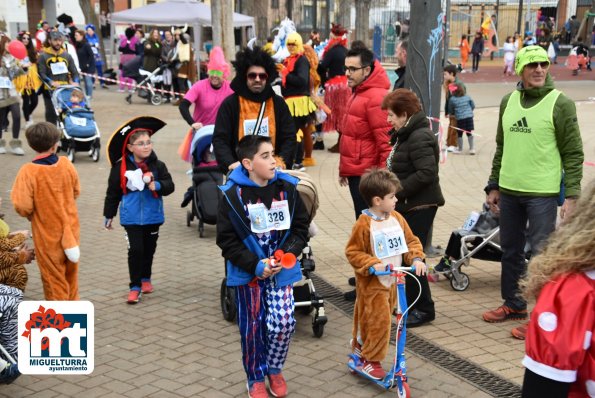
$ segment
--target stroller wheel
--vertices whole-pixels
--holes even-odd
[[[91,156],[93,161],[96,162],[98,162],[100,158],[100,152],[99,148],[94,148],[93,151],[92,156]]]
[[[317,322],[315,322],[312,327],[314,336],[318,338],[320,338],[323,336],[324,332],[325,323]]]
[[[126,96],[125,100],[130,104],[132,104],[132,94],[130,94]]]
[[[159,94],[153,94],[150,99],[150,101],[153,105],[157,106],[161,105],[162,101],[162,96]]]
[[[469,286],[470,282],[469,277],[467,274],[460,272],[458,278],[453,275],[451,276],[450,283],[453,290],[458,291],[462,291],[466,290]]]
[[[224,278],[221,283],[220,296],[221,307],[224,319],[232,323],[235,319],[237,310],[236,305],[234,288],[231,288],[226,285],[226,278]]]
[[[68,147],[67,152],[67,157],[73,164],[75,161],[75,149],[73,144],[72,146]]]
[[[202,220],[199,220],[198,230],[199,232],[199,237],[202,238],[204,237],[204,222],[203,224]]]
[[[186,216],[186,221],[187,227],[190,227],[191,223],[192,219],[193,221],[193,216],[192,211],[188,210]]]

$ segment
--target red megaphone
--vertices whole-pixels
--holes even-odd
[[[275,251],[273,259],[271,259],[273,266],[280,263],[283,268],[287,269],[291,269],[296,265],[297,261],[296,256],[292,253],[286,253],[279,249],[279,250]]]

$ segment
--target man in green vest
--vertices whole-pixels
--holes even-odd
[[[550,62],[546,51],[538,46],[528,46],[519,51],[515,59],[515,71],[521,78],[516,90],[501,100],[496,140],[497,146],[486,191],[488,204],[493,212],[500,213],[500,241],[503,253],[502,258],[501,292],[504,303],[499,308],[483,313],[483,319],[487,322],[497,322],[527,319],[527,303],[519,294],[519,282],[526,272],[525,245],[527,239],[533,255],[538,252],[549,235],[555,229],[558,201],[563,202],[560,213],[562,220],[567,219],[574,209],[576,199],[580,193],[584,155],[574,102],[554,88],[553,80],[548,73]],[[514,337],[524,339],[526,324],[511,330]]]

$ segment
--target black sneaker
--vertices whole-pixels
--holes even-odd
[[[313,149],[316,150],[325,150],[324,141],[315,141],[313,145]]]
[[[447,258],[446,256],[441,258],[440,262],[434,267],[434,271],[440,273],[442,273],[450,271],[451,267],[451,263],[448,257]]]
[[[344,298],[346,301],[353,302],[356,300],[356,291],[354,288],[354,290],[344,293]]]
[[[356,281],[355,277],[350,277],[348,280],[348,284],[351,286],[356,286]]]

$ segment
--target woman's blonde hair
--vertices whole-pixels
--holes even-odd
[[[527,278],[521,283],[523,294],[527,299],[538,296],[541,290],[546,283],[562,274],[583,272],[595,269],[595,182],[593,180],[583,192],[577,203],[574,211],[570,218],[555,232],[551,236],[543,250],[540,254],[531,259],[528,269]]]

